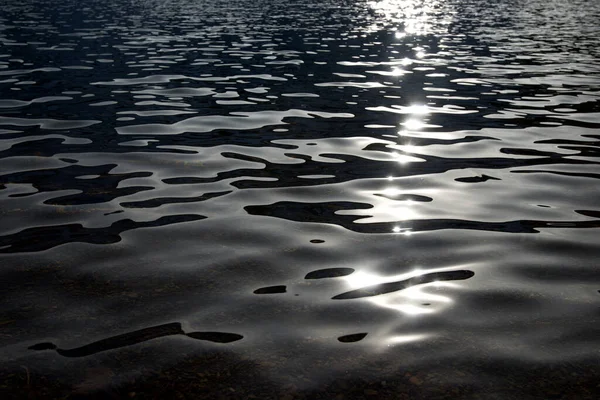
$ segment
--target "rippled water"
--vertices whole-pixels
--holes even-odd
[[[74,1],[0,1],[0,206],[1,352],[5,371],[13,371],[12,394],[42,384],[29,376],[49,374],[68,386],[91,391],[136,379],[218,351],[238,362],[252,362],[252,371],[267,382],[302,391],[318,390],[339,381],[377,383],[380,392],[389,381],[406,383],[406,394],[493,398],[593,398],[600,372],[600,165],[600,3],[596,1],[416,1],[304,1],[134,0]]]

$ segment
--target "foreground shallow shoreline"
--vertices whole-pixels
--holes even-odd
[[[138,371],[134,374],[127,370],[128,363],[135,367],[141,355],[132,351],[125,351],[114,355],[115,361],[121,364],[120,370],[103,367],[93,367],[66,374],[45,374],[25,366],[12,366],[0,371],[0,395],[5,399],[239,399],[493,399],[595,399],[600,387],[598,380],[600,366],[590,361],[529,365],[519,362],[478,359],[460,360],[455,363],[426,369],[410,368],[399,370],[392,374],[385,373],[387,363],[372,361],[364,366],[365,378],[351,373],[328,382],[317,383],[309,381],[312,371],[288,376],[278,376],[276,381],[263,375],[265,364],[245,359],[228,352],[214,352],[185,358],[177,364],[154,370]],[[287,360],[275,357],[269,368],[276,370]]]

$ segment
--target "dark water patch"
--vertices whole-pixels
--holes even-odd
[[[588,165],[597,164],[591,161],[569,158],[563,155],[555,154],[551,157],[523,158],[505,158],[499,157],[477,158],[445,158],[421,154],[415,155],[424,162],[412,162],[405,165],[396,161],[381,161],[355,156],[331,153],[321,153],[320,157],[341,161],[335,165],[335,178],[325,178],[308,181],[298,176],[319,174],[327,164],[313,160],[298,164],[291,164],[267,163],[263,170],[239,170],[220,174],[218,178],[198,179],[196,183],[213,182],[225,179],[240,178],[247,176],[266,178],[272,178],[271,180],[259,181],[242,179],[234,181],[232,185],[240,189],[251,188],[263,188],[318,185],[345,182],[361,179],[381,178],[382,175],[400,177],[406,177],[429,174],[434,175],[457,169],[503,169],[542,165]]]
[[[116,198],[154,189],[146,186],[118,187],[124,180],[151,176],[153,172],[111,173],[109,172],[118,166],[114,164],[108,164],[90,167],[79,165],[72,165],[61,168],[36,170],[7,174],[0,176],[0,183],[18,183],[31,185],[40,192],[49,192],[61,190],[77,190],[82,193],[57,197],[45,201],[46,204],[55,205],[72,205],[95,204],[108,202]],[[94,179],[77,179],[82,176],[98,176]]]
[[[260,206],[254,205],[244,207],[247,212],[252,215],[263,215],[295,221],[334,224],[355,232],[364,233],[390,233],[397,232],[398,225],[413,232],[418,232],[453,229],[491,231],[511,233],[538,233],[540,228],[600,228],[600,220],[586,221],[556,221],[522,220],[499,222],[492,222],[450,219],[406,220],[389,222],[367,223],[354,223],[358,220],[370,217],[363,215],[338,214],[337,212],[343,210],[353,210],[370,209],[375,206],[364,203],[338,202],[316,203],[277,202],[273,204]]]
[[[575,210],[576,213],[593,218],[600,219],[600,211],[598,210]]]
[[[164,183],[173,185],[190,184],[202,184],[220,182],[220,181],[243,177],[268,178],[276,179],[270,172],[263,169],[237,169],[237,170],[218,173],[216,177],[205,178],[191,177],[186,177],[168,178],[163,180]],[[248,187],[252,187],[254,182],[255,186],[261,183],[257,180],[238,180],[231,183],[235,187],[240,188],[245,185]]]
[[[166,184],[175,185],[182,185],[195,184],[215,182],[216,180],[217,179],[208,178],[186,177],[182,177],[178,178],[169,178],[161,180]]]
[[[328,223],[335,223],[343,225],[350,224],[359,218],[355,216],[341,215],[335,213],[338,211],[345,210],[368,209],[373,208],[371,204],[348,202],[336,202],[314,203],[311,204],[285,201],[287,202],[279,202],[269,205],[250,205],[243,207],[250,215],[264,215],[287,219],[295,221]]]
[[[346,292],[332,297],[335,300],[342,300],[353,299],[376,296],[401,290],[417,285],[440,281],[466,280],[474,276],[474,272],[466,270],[459,270],[455,271],[447,271],[425,274],[401,281],[391,282],[380,284],[370,286]]]
[[[497,178],[483,174],[480,176],[470,177],[456,178],[455,181],[466,183],[475,183],[484,182],[490,180],[499,180],[501,179]]]
[[[94,143],[84,144],[76,144],[70,143],[67,139],[57,138],[50,138],[46,139],[29,140],[14,144],[8,149],[0,152],[0,158],[32,156],[40,157],[52,157],[61,154],[78,154],[85,153],[93,149]],[[157,144],[153,144],[151,141],[144,148],[144,152],[149,153],[195,154],[197,154],[196,151],[177,149],[171,149],[157,148]],[[132,153],[131,149],[126,146],[120,146],[116,143],[109,143],[105,145],[105,150],[114,153]],[[73,163],[78,161],[74,160],[68,162]],[[60,158],[64,161],[66,159]]]
[[[174,215],[161,217],[153,221],[143,222],[137,222],[127,219],[117,221],[105,228],[87,228],[79,224],[73,224],[28,228],[16,233],[3,236],[0,236],[0,253],[13,253],[43,251],[63,244],[76,242],[96,244],[109,244],[121,241],[120,233],[136,229],[163,226],[185,222],[198,221],[207,217],[199,215]]]
[[[146,328],[100,340],[74,349],[62,349],[50,343],[41,343],[28,348],[32,350],[40,350],[55,349],[57,353],[65,357],[83,357],[109,350],[133,345],[150,340],[161,337],[173,335],[183,335],[184,333],[180,323],[170,323],[157,326]]]
[[[84,192],[80,194],[61,196],[44,201],[44,204],[66,206],[71,206],[89,204],[96,204],[109,202],[116,198],[132,195],[140,192],[153,190],[155,187],[147,186],[130,187],[106,190],[101,187],[88,186]]]
[[[351,334],[338,337],[338,341],[342,342],[343,343],[351,343],[360,341],[364,339],[368,334],[369,333],[357,333],[355,334]]]
[[[243,336],[238,334],[233,333],[217,332],[192,332],[190,333],[186,333],[186,336],[196,339],[201,340],[209,341],[217,343],[229,343],[237,341],[243,339]]]
[[[505,154],[522,156],[543,157],[558,158],[559,160],[563,156],[554,152],[535,150],[536,149],[513,148],[502,148],[498,151]]]
[[[61,138],[49,138],[47,139],[29,140],[24,142],[13,144],[8,150],[0,151],[0,158],[31,156],[37,156],[50,157],[62,153],[78,153],[85,152],[87,144],[78,145],[68,144],[68,140]]]
[[[579,177],[596,179],[600,179],[600,174],[596,173],[572,172],[566,172],[546,170],[517,170],[515,171],[511,171],[509,172],[516,173],[526,174],[531,173],[542,173],[558,175],[562,176]]]
[[[284,285],[276,285],[278,286],[273,286],[265,287],[254,290],[254,292],[252,293],[259,294],[275,294],[286,293],[288,288]]]
[[[202,195],[194,197],[162,198],[158,198],[142,201],[130,202],[126,202],[120,203],[121,206],[127,208],[154,208],[159,207],[163,205],[169,204],[173,204],[190,203],[199,202],[222,196],[231,193],[231,191],[221,191],[223,192],[206,193]]]
[[[306,275],[304,279],[321,279],[332,278],[350,275],[355,271],[353,268],[330,268],[326,269],[323,269],[310,272]]]
[[[27,349],[39,351],[46,350],[53,350],[57,349],[57,346],[54,344],[50,342],[42,342],[44,343],[39,343],[31,346]]]

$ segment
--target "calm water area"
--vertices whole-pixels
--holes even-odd
[[[289,0],[0,0],[0,396],[4,399],[130,398],[249,399],[597,399],[600,394],[600,1],[518,0]]]

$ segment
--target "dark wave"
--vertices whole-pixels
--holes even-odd
[[[358,216],[354,215],[338,214],[337,211],[370,209],[375,206],[364,203],[341,202],[311,203],[279,202],[270,205],[252,206],[246,206],[245,210],[252,215],[261,215],[285,219],[290,221],[321,223],[338,225],[355,232],[376,234],[395,233],[395,228],[401,225],[403,230],[418,232],[453,229],[462,230],[474,230],[513,233],[538,233],[541,228],[600,228],[600,219],[579,221],[575,220],[563,221],[520,220],[497,222],[476,221],[452,219],[411,219],[387,222],[371,223],[356,223],[356,221],[369,217],[362,215]]]
[[[83,346],[71,349],[64,349],[58,348],[55,344],[47,342],[30,346],[29,349],[34,350],[56,350],[57,353],[65,357],[84,357],[110,350],[130,346],[165,336],[182,335],[195,339],[209,341],[219,343],[229,343],[240,340],[244,337],[238,334],[222,332],[195,332],[185,333],[182,328],[180,323],[169,323],[164,325],[155,326],[134,331],[100,340]]]
[[[74,224],[29,228],[13,234],[0,236],[0,253],[11,253],[43,251],[54,247],[69,243],[111,244],[121,241],[120,234],[126,231],[143,228],[156,227],[201,220],[207,217],[199,215],[174,215],[161,217],[153,221],[143,222],[136,222],[129,219],[120,220],[105,228],[87,228],[79,224]]]

